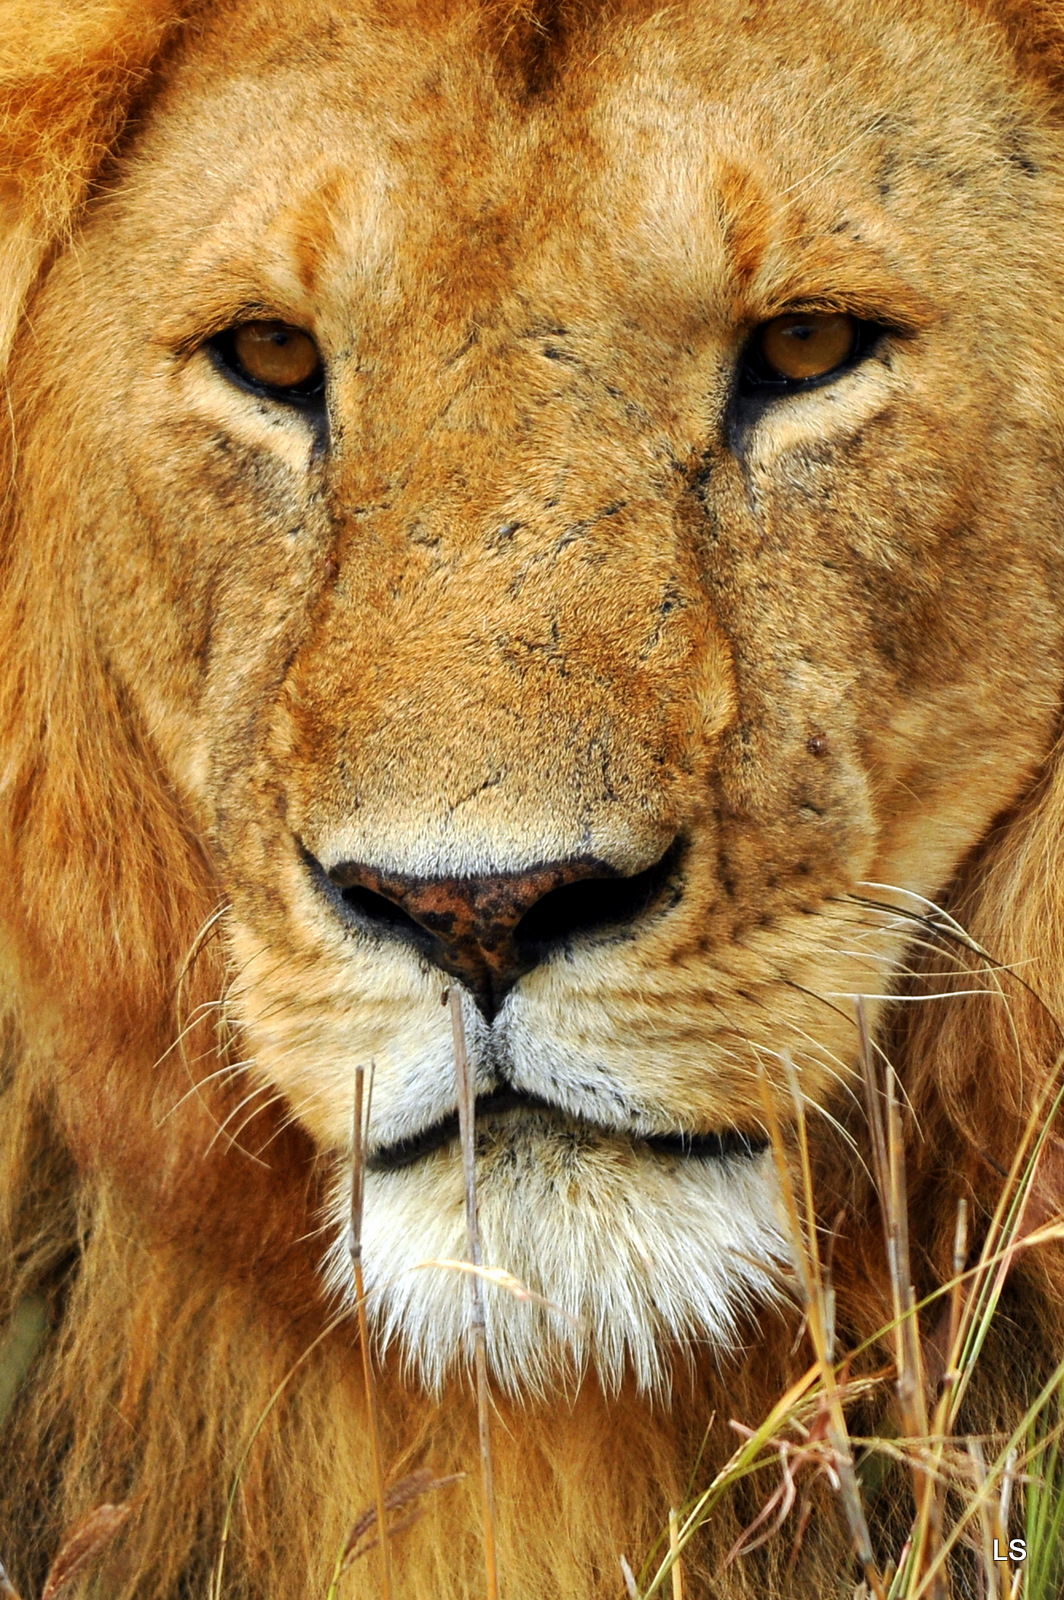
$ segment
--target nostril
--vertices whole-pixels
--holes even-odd
[[[353,885],[340,889],[341,898],[346,905],[383,931],[424,937],[425,930],[397,903],[361,885]]]
[[[543,951],[577,934],[619,928],[636,921],[663,901],[678,862],[680,851],[678,841],[651,867],[631,877],[590,877],[556,888],[545,895],[518,921],[513,934],[514,942],[521,949]]]

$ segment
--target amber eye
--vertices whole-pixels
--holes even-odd
[[[228,330],[213,341],[216,354],[237,377],[277,392],[279,397],[308,401],[321,393],[324,377],[320,353],[313,339],[304,331],[280,321],[252,321]]]
[[[849,314],[826,312],[784,315],[774,318],[763,326],[758,335],[758,351],[765,365],[781,378],[797,381],[825,376],[848,361],[856,348],[858,323]]]

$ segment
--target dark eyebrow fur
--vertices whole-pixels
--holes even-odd
[[[549,95],[562,72],[575,38],[591,24],[603,8],[602,0],[531,0],[525,4],[486,7],[486,43],[497,59],[503,84],[525,101]]]

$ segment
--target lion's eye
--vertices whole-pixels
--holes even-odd
[[[280,399],[309,400],[321,395],[324,384],[324,369],[318,348],[311,336],[297,327],[278,321],[252,321],[237,326],[216,337],[212,344],[217,356],[231,373],[256,388],[269,390]]]
[[[757,333],[757,347],[762,360],[772,373],[785,380],[798,381],[824,377],[845,364],[853,354],[857,343],[858,324],[852,316],[842,313],[809,313],[778,316],[767,323]]]
[[[304,386],[318,373],[321,364],[316,345],[309,335],[282,322],[248,322],[235,330],[233,341],[234,354],[247,374],[256,381],[273,388],[292,389]]]

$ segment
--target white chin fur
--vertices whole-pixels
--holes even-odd
[[[572,1388],[590,1367],[607,1390],[615,1390],[629,1374],[641,1390],[666,1395],[677,1357],[701,1347],[721,1354],[734,1346],[741,1311],[752,1304],[778,1299],[789,1253],[780,1230],[774,1169],[770,1153],[713,1160],[659,1155],[628,1141],[565,1128],[532,1113],[478,1129],[477,1190],[483,1261],[516,1277],[538,1300],[483,1280],[489,1366],[496,1384],[515,1397]],[[457,1142],[397,1171],[366,1174],[363,1259],[369,1313],[379,1347],[400,1346],[407,1373],[435,1395],[472,1361],[471,1282],[467,1272],[430,1263],[467,1259],[463,1177]],[[340,1179],[333,1208],[336,1241],[325,1262],[329,1285],[343,1304],[354,1306],[354,1278],[347,1242],[348,1182]]]

